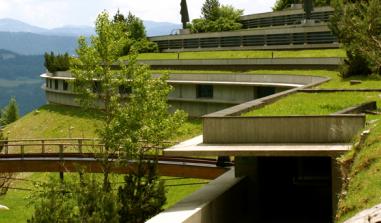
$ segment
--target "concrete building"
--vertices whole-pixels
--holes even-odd
[[[197,117],[214,112],[255,99],[263,97],[279,92],[302,86],[309,83],[313,80],[318,80],[323,79],[318,77],[304,76],[280,75],[257,75],[235,74],[171,74],[168,83],[174,87],[168,98],[169,103],[172,105],[172,109],[181,109],[185,111],[192,117]],[[73,78],[69,72],[57,72],[55,75],[48,73],[40,75],[45,79],[45,84],[43,88],[46,94],[46,98],[49,103],[77,106],[79,105],[75,102],[76,95],[72,90],[72,86],[70,82]]]
[[[171,35],[151,37],[150,40],[157,43],[162,52],[200,51],[233,50],[250,50],[254,49],[261,50],[296,49],[339,48],[338,39],[333,35],[328,26],[328,22],[329,16],[333,13],[333,9],[329,7],[322,7],[320,8],[315,8],[312,14],[312,20],[305,21],[304,13],[302,9],[293,9],[277,12],[273,12],[243,16],[241,20],[244,29],[235,31],[191,34]]]

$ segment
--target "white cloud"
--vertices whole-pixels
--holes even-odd
[[[176,23],[180,23],[180,0],[0,0],[0,12],[2,17],[14,18],[34,25],[51,28],[66,25],[93,25],[95,18],[101,11],[106,10],[110,12],[110,14],[114,14],[118,8],[124,13],[130,12],[145,20],[162,21]],[[275,0],[219,0],[223,4],[230,4],[237,8],[244,9],[246,14],[250,14],[255,13],[269,11],[274,4]],[[200,17],[200,11],[204,0],[187,0],[188,8],[191,19]]]

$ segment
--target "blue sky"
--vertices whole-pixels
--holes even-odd
[[[164,22],[180,23],[180,17],[179,13],[180,7],[180,0],[0,0],[0,17],[17,19],[30,24],[46,28],[52,28],[67,25],[93,25],[96,17],[101,11],[106,10],[111,14],[114,14],[118,8],[124,13],[130,11],[144,20],[148,20]],[[237,8],[244,9],[246,14],[271,11],[271,8],[274,4],[275,0],[220,0],[220,3],[232,5]],[[202,5],[205,0],[187,0],[189,12],[191,19],[200,17],[200,10]]]

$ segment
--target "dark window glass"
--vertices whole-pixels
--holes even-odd
[[[257,87],[257,98],[260,98],[265,97],[270,95],[275,94],[275,88],[273,87]]]
[[[46,88],[49,88],[49,81],[50,80],[46,79]]]
[[[93,88],[92,89],[93,93],[100,93],[101,91],[101,86],[100,82],[96,81],[93,83]]]
[[[55,90],[58,90],[59,86],[59,84],[58,80],[54,80],[54,86]]]
[[[52,88],[52,79],[49,79],[49,88]]]
[[[68,90],[68,82],[67,81],[63,81],[63,90],[66,91]]]
[[[123,95],[124,94],[131,94],[132,92],[132,88],[129,86],[123,86],[123,85],[119,87],[119,93]]]
[[[213,98],[213,85],[197,85],[197,98]]]

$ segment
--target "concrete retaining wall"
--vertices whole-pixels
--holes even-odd
[[[234,175],[234,168],[223,175],[179,202],[170,208],[147,221],[147,223],[222,223],[241,222],[247,208],[245,208],[246,203],[242,201],[246,200],[244,191],[246,191],[243,178],[236,178]]]
[[[139,60],[140,63],[146,64],[150,65],[152,69],[197,69],[226,70],[243,70],[262,69],[266,68],[289,69],[291,68],[296,69],[308,68],[311,69],[337,69],[343,62],[343,58],[249,58],[247,59],[205,59],[201,60],[195,59],[167,60]]]
[[[212,117],[204,118],[203,123],[203,143],[209,144],[224,143],[230,144],[247,143],[349,143],[353,138],[365,125],[365,115],[331,115],[329,116],[307,116],[251,117]]]

